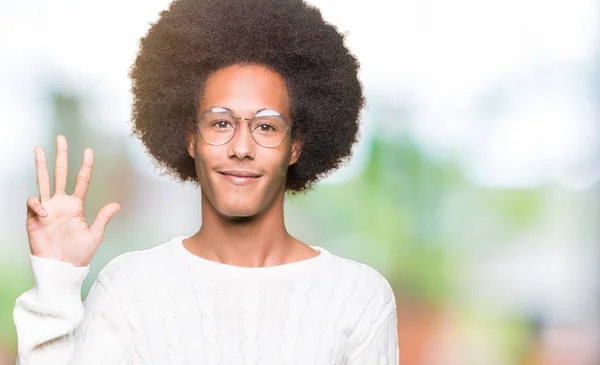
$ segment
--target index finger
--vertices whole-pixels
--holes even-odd
[[[47,161],[44,149],[40,146],[36,146],[35,151],[34,149],[35,155],[36,171],[37,183],[39,191],[41,203],[50,199],[50,180],[47,165]]]

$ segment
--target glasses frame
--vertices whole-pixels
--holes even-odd
[[[279,146],[286,138],[290,132],[291,128],[286,118],[278,111],[270,108],[266,108],[258,110],[252,118],[240,117],[235,117],[232,111],[226,107],[214,106],[204,111],[200,117],[194,119],[195,125],[195,129],[205,142],[211,145],[218,146],[224,145],[228,143],[233,139],[239,128],[238,120],[242,119],[249,121],[248,126],[249,132],[253,139],[255,143],[262,147],[267,148],[273,148]],[[255,138],[253,134],[251,129],[253,122],[257,115],[266,110],[276,112],[286,125],[285,134],[281,140],[277,144],[266,146],[258,142]],[[234,132],[228,140],[222,143],[217,144],[209,142],[202,134],[199,127],[200,122],[208,112],[213,112],[214,109],[221,109],[230,115],[234,121]]]

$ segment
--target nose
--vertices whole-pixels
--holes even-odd
[[[234,136],[228,143],[229,149],[229,157],[235,157],[241,160],[247,158],[254,159],[256,144],[250,132],[250,124],[251,120],[247,118],[237,118],[236,123],[236,130]]]

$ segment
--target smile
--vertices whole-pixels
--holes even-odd
[[[259,178],[262,176],[259,174],[247,171],[239,171],[220,171],[219,174],[226,180],[235,185],[246,185],[251,184],[259,180]]]

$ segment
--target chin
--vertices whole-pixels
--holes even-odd
[[[205,197],[215,211],[223,217],[233,220],[249,220],[265,213],[273,203],[274,197],[268,194],[268,184],[254,184],[246,186],[236,186],[229,184],[224,184],[219,180],[219,184],[209,185]]]
[[[232,220],[245,219],[251,218],[261,213],[259,207],[253,204],[241,204],[238,202],[227,202],[227,203],[216,206],[215,207],[220,214]]]
[[[236,221],[245,221],[250,220],[256,216],[257,216],[259,212],[255,210],[242,210],[237,209],[233,210],[219,210],[220,214],[228,219]]]

